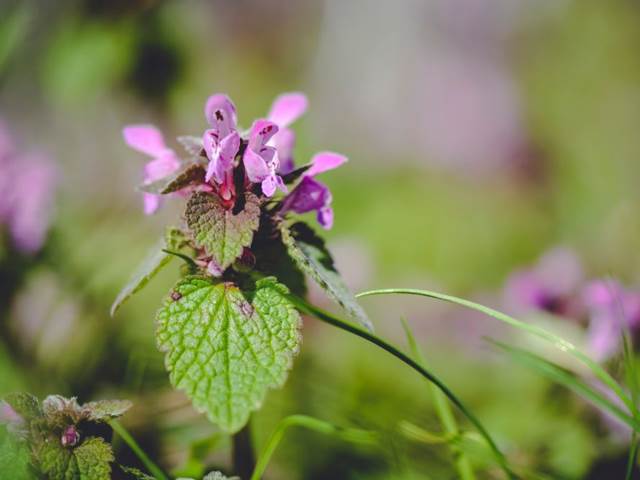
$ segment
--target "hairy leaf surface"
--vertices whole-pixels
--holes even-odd
[[[241,255],[244,247],[248,247],[252,243],[253,236],[259,225],[260,213],[259,198],[248,192],[245,197],[244,208],[236,214],[230,209],[225,208],[217,196],[204,192],[195,192],[188,201],[185,215],[188,227],[192,232],[196,245],[205,249],[208,255],[212,256],[220,270],[223,271],[232,264],[234,260]]]
[[[175,192],[196,183],[203,183],[205,176],[205,168],[200,162],[188,162],[183,165],[175,172],[154,182],[141,185],[138,189],[147,193],[158,194],[167,194]]]
[[[158,314],[157,344],[166,353],[165,361],[173,386],[186,392],[198,410],[206,412],[211,421],[227,432],[234,433],[244,426],[249,417],[250,412],[259,408],[269,388],[279,387],[284,383],[300,342],[300,315],[286,297],[288,289],[271,277],[257,281],[250,303],[243,292],[231,283],[215,283],[202,277],[188,277],[178,282]]]
[[[315,234],[306,224],[299,222],[288,228],[284,223],[280,226],[283,241],[286,246],[291,257],[302,271],[306,273],[336,302],[348,313],[350,317],[368,330],[373,332],[373,327],[367,315],[336,269],[332,258],[322,239]]]

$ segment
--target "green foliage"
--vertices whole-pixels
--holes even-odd
[[[71,449],[63,447],[59,442],[50,441],[43,444],[38,456],[39,460],[38,466],[41,473],[52,480],[109,480],[111,476],[111,463],[114,459],[111,446],[101,438],[93,437],[88,439],[76,448]]]
[[[29,450],[25,443],[13,437],[7,432],[0,429],[0,471],[8,478],[15,480],[32,480],[35,476],[29,467]]]
[[[160,239],[149,251],[146,257],[139,265],[127,283],[118,294],[111,307],[110,313],[112,317],[126,301],[145,287],[172,259],[172,255],[165,251],[165,248],[178,250],[183,246],[184,240],[184,235],[179,229],[173,228],[169,228],[164,239]]]
[[[175,173],[151,183],[142,185],[138,188],[142,191],[155,194],[168,194],[182,189],[192,184],[204,182],[205,170],[201,162],[185,162]]]
[[[102,438],[83,434],[90,424],[106,422],[121,415],[131,407],[130,402],[114,400],[90,402],[81,406],[74,397],[69,399],[58,395],[50,395],[40,404],[34,396],[26,393],[16,393],[6,396],[5,401],[17,416],[9,420],[12,435],[5,440],[0,457],[0,467],[10,465],[16,472],[12,479],[30,478],[28,473],[32,467],[42,477],[52,480],[107,480],[111,478],[111,463],[114,459],[111,445]],[[70,435],[71,440],[64,440]],[[6,467],[0,471],[6,472]],[[69,433],[70,428],[74,434]]]
[[[179,281],[157,315],[158,324],[157,341],[159,348],[166,353],[165,362],[173,385],[186,392],[198,410],[205,411],[211,421],[227,432],[234,433],[245,425],[251,411],[259,408],[268,389],[281,386],[284,382],[300,343],[300,316],[287,297],[289,290],[272,277],[257,281],[249,304],[248,295],[231,283],[215,283],[206,278],[188,277]]]
[[[330,253],[326,247],[323,240],[319,237],[304,223],[298,222],[289,228],[282,222],[281,231],[283,241],[287,247],[289,253],[300,269],[306,273],[336,302],[348,313],[351,318],[370,331],[373,331],[373,327],[365,312],[359,304],[337,271]]]
[[[229,209],[225,208],[218,197],[205,192],[196,192],[190,198],[187,204],[185,215],[187,224],[192,233],[196,246],[204,248],[207,254],[211,256],[221,272],[230,266],[242,253],[244,247],[248,247],[252,242],[254,231],[258,229],[260,217],[260,203],[258,198],[249,192],[245,194],[243,210],[235,214]]]

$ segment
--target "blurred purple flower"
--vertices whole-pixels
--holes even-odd
[[[4,123],[0,121],[0,189],[3,198],[0,204],[0,223],[7,226],[18,249],[26,253],[34,253],[42,247],[49,225],[56,180],[56,170],[49,157],[42,153],[31,152],[25,153],[17,152],[10,134]]]
[[[280,164],[279,165],[278,173],[283,174],[289,173],[294,169],[293,150],[295,143],[295,133],[287,127],[304,114],[308,107],[308,102],[307,98],[304,94],[297,92],[283,93],[274,100],[267,118],[278,126],[279,130],[268,143],[276,148]]]
[[[338,167],[348,161],[347,157],[331,152],[322,152],[315,155],[311,160],[312,166],[304,173],[301,181],[283,201],[282,208],[282,214],[291,211],[301,214],[316,210],[317,212],[317,219],[321,226],[326,229],[330,229],[333,224],[333,211],[331,206],[332,198],[329,188],[325,185],[314,178],[316,175]]]
[[[630,333],[637,331],[640,326],[640,293],[630,292],[619,283],[614,281],[596,280],[585,286],[582,292],[582,298],[588,311],[589,321],[587,336],[588,349],[598,361],[604,361],[611,357],[619,348],[623,332],[628,329]]]
[[[149,184],[164,177],[176,171],[180,165],[180,160],[174,151],[166,146],[162,133],[155,127],[151,125],[129,125],[123,129],[123,136],[125,141],[131,148],[151,156],[152,160],[145,165],[144,170],[144,184]],[[161,196],[145,192],[144,195],[144,211],[147,215],[155,213],[159,207],[161,202]]]
[[[572,317],[577,313],[577,306],[573,298],[583,280],[583,274],[581,264],[573,251],[560,247],[549,251],[543,255],[535,266],[529,269],[516,271],[508,278],[505,290],[505,304],[512,310],[519,313],[526,313],[534,310],[545,311],[553,314]]]
[[[287,189],[281,177],[277,174],[279,164],[278,155],[275,147],[267,144],[278,131],[278,126],[273,122],[263,119],[259,119],[254,122],[250,131],[248,143],[243,159],[248,179],[254,183],[261,183],[261,187],[264,194],[269,197],[273,196],[277,188],[286,193]]]
[[[212,178],[221,186],[220,193],[223,199],[228,200],[234,195],[233,172],[233,161],[240,148],[240,136],[237,131],[237,117],[235,105],[225,94],[213,94],[207,101],[205,107],[205,116],[211,127],[203,134],[203,146],[209,162],[204,181],[210,182]]]

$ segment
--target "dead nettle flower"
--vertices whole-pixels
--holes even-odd
[[[17,248],[24,253],[32,254],[38,251],[44,243],[49,226],[56,180],[56,169],[50,157],[41,152],[22,152],[17,149],[5,123],[0,118],[0,192],[2,192],[2,201],[0,201],[0,224],[6,226]]]
[[[204,162],[205,172],[201,184],[191,184],[180,191],[188,189],[204,190],[216,193],[227,208],[233,207],[239,195],[238,188],[272,198],[278,190],[286,194],[279,209],[280,213],[294,212],[301,214],[316,210],[319,223],[325,228],[331,228],[333,223],[332,198],[328,187],[313,178],[318,174],[337,167],[347,161],[346,157],[330,152],[320,153],[313,157],[305,172],[292,177],[289,182],[299,181],[290,193],[282,177],[294,171],[293,150],[296,134],[288,127],[305,112],[308,106],[307,97],[301,93],[293,92],[279,95],[273,103],[267,117],[255,120],[247,133],[239,130],[236,107],[227,95],[219,93],[210,96],[205,103],[204,114],[209,126],[200,139],[191,136],[189,142],[196,145],[196,162]],[[149,125],[126,126],[123,132],[126,143],[133,148],[153,157],[145,168],[144,185],[148,185],[177,172],[184,163],[173,150],[167,147],[161,134],[156,128]],[[159,195],[145,192],[145,213],[154,213],[160,204]]]
[[[126,143],[132,148],[148,155],[153,158],[144,166],[144,177],[143,184],[147,185],[153,182],[169,175],[176,171],[180,166],[180,161],[178,156],[173,150],[166,146],[162,133],[155,127],[151,125],[131,125],[124,128],[123,135]],[[144,212],[149,215],[155,213],[160,206],[161,202],[161,196],[151,193],[143,192]]]
[[[606,361],[619,351],[622,335],[625,330],[632,334],[640,330],[640,293],[629,290],[615,280],[601,280],[585,281],[580,262],[574,252],[565,248],[555,248],[542,256],[536,265],[529,269],[517,271],[509,277],[505,290],[505,303],[517,313],[543,312],[576,321],[586,326],[586,350],[599,361]]]
[[[311,167],[303,173],[302,179],[292,192],[285,197],[282,206],[282,213],[290,211],[301,214],[313,211],[317,211],[317,219],[321,226],[326,229],[330,229],[333,224],[333,210],[331,206],[332,196],[328,187],[314,178],[317,175],[326,171],[334,169],[347,162],[347,158],[341,155],[330,152],[324,152],[315,155],[311,161]]]
[[[574,317],[580,314],[575,298],[583,281],[583,273],[581,264],[577,256],[572,250],[562,247],[557,247],[545,253],[533,267],[516,271],[508,278],[505,290],[505,302],[509,308],[520,314],[536,311],[543,311],[556,315]]]
[[[582,299],[588,311],[587,349],[599,361],[607,360],[619,350],[623,333],[626,331],[632,335],[640,329],[640,293],[630,291],[618,282],[613,280],[596,280],[587,284],[582,291]]]

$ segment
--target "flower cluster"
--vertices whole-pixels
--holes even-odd
[[[0,203],[0,224],[6,226],[16,247],[22,252],[31,254],[37,252],[43,245],[49,225],[52,201],[56,182],[56,170],[50,158],[43,153],[35,152],[22,152],[17,149],[7,127],[0,120],[0,189],[2,196]]]
[[[204,113],[208,126],[201,137],[184,137],[195,157],[190,160],[203,166],[204,175],[170,193],[186,195],[195,190],[203,190],[217,194],[228,208],[232,208],[244,192],[252,192],[266,199],[272,199],[280,190],[284,195],[277,208],[280,215],[292,212],[300,214],[316,211],[319,224],[328,229],[333,225],[332,197],[328,187],[315,179],[318,174],[337,167],[347,161],[346,157],[332,152],[317,153],[308,165],[296,170],[293,159],[293,148],[295,144],[295,133],[288,127],[306,111],[308,103],[306,97],[300,93],[285,93],[276,98],[266,118],[255,119],[248,132],[239,130],[236,107],[227,95],[217,93],[209,97],[205,104]],[[167,146],[160,131],[152,125],[133,125],[125,127],[123,133],[126,143],[131,147],[151,157],[144,170],[144,209],[147,214],[154,213],[160,205],[160,194],[148,190],[149,186],[170,176],[179,174],[185,163],[175,151]],[[286,184],[293,184],[290,191]]]
[[[640,292],[629,290],[617,281],[600,279],[588,280],[584,276],[580,262],[572,251],[562,248],[558,248],[548,252],[530,269],[516,271],[510,277],[505,288],[506,303],[514,310],[524,314],[533,311],[543,312],[584,324],[587,329],[587,348],[594,357],[601,361],[611,358],[619,349],[623,332],[627,330],[633,334],[640,331]]]

